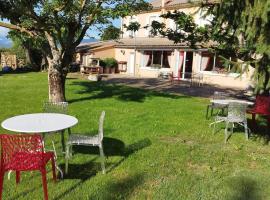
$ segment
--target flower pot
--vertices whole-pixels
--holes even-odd
[[[105,66],[104,72],[105,70],[105,74],[109,74],[110,72],[110,68],[106,67]]]
[[[115,72],[115,67],[111,67],[113,68],[110,68],[110,73],[114,74]]]

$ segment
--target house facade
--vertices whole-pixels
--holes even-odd
[[[166,12],[177,10],[193,15],[195,23],[202,26],[209,22],[202,17],[203,13],[200,9],[200,4],[196,1],[190,4],[190,0],[155,0],[151,2],[153,10],[126,17],[121,20],[121,29],[123,33],[122,38],[116,41],[98,42],[95,44],[87,45],[89,49],[82,54],[83,63],[87,64],[87,61],[93,57],[105,58],[106,57],[114,57],[118,62],[127,62],[127,69],[124,73],[134,76],[143,77],[157,77],[161,74],[172,73],[184,79],[189,79],[191,74],[200,73],[203,77],[203,83],[218,85],[223,87],[246,88],[251,82],[252,68],[245,74],[231,73],[229,69],[225,68],[220,61],[217,55],[209,52],[207,44],[198,45],[196,49],[190,48],[187,43],[176,44],[166,38],[159,36],[155,37],[151,35],[150,28],[142,28],[136,32],[127,31],[124,25],[127,25],[131,22],[139,22],[142,27],[149,25],[154,21],[164,22],[167,28],[176,29],[176,25],[172,20],[159,17]]]

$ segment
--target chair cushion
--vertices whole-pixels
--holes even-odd
[[[101,142],[98,136],[98,135],[93,136],[89,136],[75,134],[71,134],[67,143],[70,144],[81,145],[79,144],[86,145],[90,145],[97,146],[102,143]]]

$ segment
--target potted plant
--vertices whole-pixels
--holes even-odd
[[[117,67],[118,63],[116,59],[112,58],[106,58],[103,60],[105,64],[105,69],[106,73],[115,73],[115,68]]]

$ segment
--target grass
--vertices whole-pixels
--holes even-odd
[[[223,143],[224,138],[223,130],[214,135],[208,125],[211,121],[205,119],[206,104],[210,103],[208,99],[172,95],[122,86],[103,83],[92,83],[88,81],[79,79],[68,79],[66,86],[67,98],[69,102],[69,113],[79,119],[79,123],[72,129],[72,133],[93,134],[97,132],[98,118],[102,110],[106,110],[104,148],[107,156],[106,165],[108,172],[105,176],[101,174],[98,153],[97,149],[82,147],[74,149],[75,153],[70,163],[70,174],[65,176],[64,180],[60,180],[55,184],[52,180],[51,168],[48,164],[48,182],[49,198],[54,200],[63,199],[176,199],[191,200],[195,199],[240,200],[253,200],[270,199],[270,152],[267,135],[259,135],[265,131],[262,127],[249,141],[245,141],[243,130],[237,131],[229,140],[228,145]],[[42,112],[42,102],[47,99],[47,77],[45,73],[26,73],[24,74],[13,74],[0,76],[0,121],[15,115],[38,112]],[[40,172],[25,172],[19,185],[15,184],[14,172],[9,180],[5,176],[3,195],[3,199],[42,199],[43,193]],[[60,158],[59,163],[62,168],[64,167],[64,159]],[[9,131],[1,129],[2,134]],[[60,148],[60,140],[56,145]],[[55,139],[59,139],[56,134]]]

